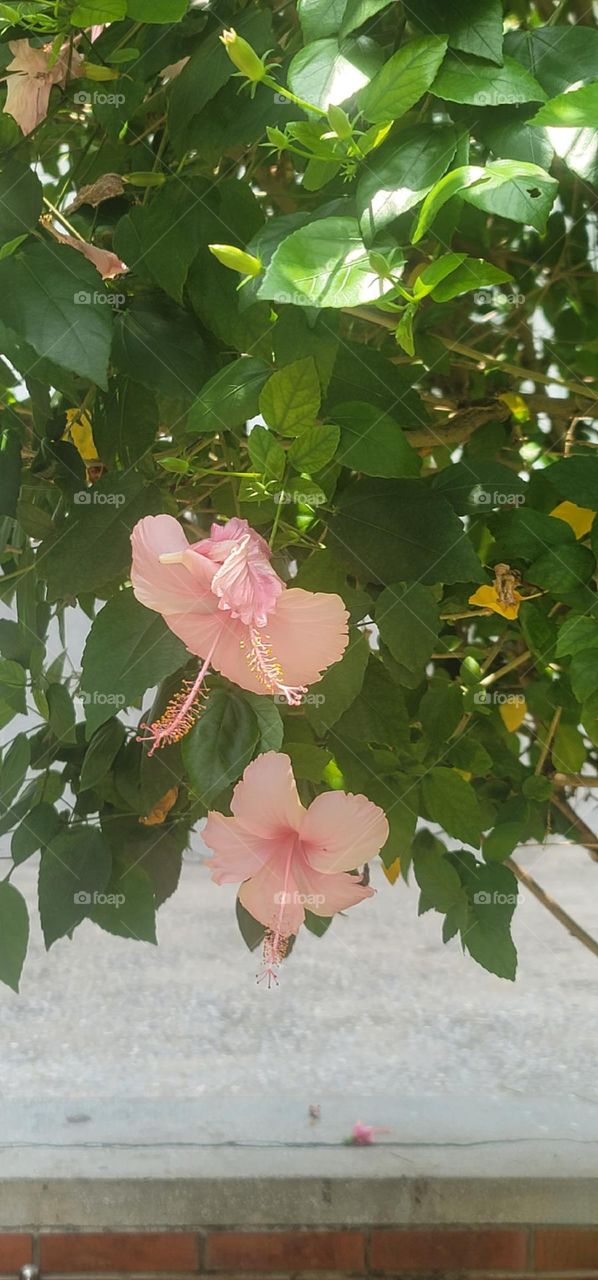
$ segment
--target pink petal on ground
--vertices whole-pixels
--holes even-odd
[[[228,817],[214,811],[209,814],[207,823],[202,833],[202,838],[214,855],[208,865],[214,882],[218,884],[239,883],[258,873],[269,859],[272,852],[268,847],[269,842],[246,831],[234,817]]]
[[[133,556],[131,579],[136,598],[147,607],[163,614],[188,615],[192,613],[216,612],[214,599],[209,590],[214,567],[202,557],[191,553],[185,556],[185,564],[161,564],[159,557],[164,553],[188,553],[189,545],[180,524],[171,515],[147,516],[135,525],[131,537]]]
[[[308,910],[319,916],[327,917],[346,909],[374,895],[374,891],[371,887],[360,884],[358,877],[343,873],[333,874],[322,874],[311,867],[305,858],[297,857],[293,863],[293,875],[303,899],[303,905]]]
[[[305,811],[300,803],[289,757],[285,754],[272,751],[261,755],[247,766],[240,781],[235,787],[230,808],[235,817],[247,831],[263,838],[285,840],[287,836],[299,830]]]
[[[285,876],[285,858],[276,858],[265,866],[259,873],[242,884],[239,893],[239,900],[245,908],[256,920],[284,937],[297,933],[304,920],[304,909],[300,901],[300,895],[292,876]]]
[[[116,254],[69,235],[60,235],[60,241],[65,244],[82,253],[96,268],[103,279],[109,279],[128,272],[129,268],[120,260]]]
[[[273,653],[280,664],[286,685],[310,685],[320,680],[324,671],[341,658],[348,643],[348,614],[341,598],[337,594],[313,593],[297,588],[289,588],[280,596],[275,610],[270,616],[264,629],[271,641]]]
[[[375,856],[387,841],[389,831],[388,822],[381,808],[368,800],[365,796],[348,794],[341,792],[327,792],[316,797],[308,810],[301,827],[301,841],[310,864],[318,872],[327,873],[353,870]]]

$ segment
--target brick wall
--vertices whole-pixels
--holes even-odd
[[[165,1232],[86,1232],[0,1233],[0,1276],[15,1276],[23,1263],[37,1262],[43,1277],[91,1277],[121,1276],[176,1278],[210,1274],[219,1280],[307,1278],[318,1274],[328,1279],[372,1276],[401,1278],[446,1277],[450,1280],[565,1280],[598,1280],[598,1228],[506,1226],[499,1227],[319,1229],[214,1230]]]

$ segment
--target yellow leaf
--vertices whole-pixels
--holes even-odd
[[[76,409],[68,409],[66,412],[67,424],[64,434],[64,438],[70,440],[79,453],[85,465],[91,465],[99,461],[93,437],[91,420],[87,412]]]
[[[388,868],[383,862],[383,871],[386,878],[392,886],[399,879],[401,866],[399,857]]]
[[[522,598],[519,593],[515,591],[516,602],[513,606],[502,603],[499,599],[495,585],[483,585],[473,595],[469,597],[469,603],[475,605],[491,610],[510,620],[515,619],[518,615],[520,605]]]
[[[550,515],[563,521],[569,525],[578,539],[584,537],[590,530],[593,524],[596,513],[586,508],[581,507],[569,501],[564,501],[551,511]]]
[[[176,802],[179,794],[178,787],[173,787],[167,791],[163,797],[158,801],[148,815],[139,818],[140,823],[147,826],[153,826],[163,824],[168,814]]]
[[[458,774],[467,782],[471,781],[473,774],[469,771],[458,768],[454,768],[453,771]]]
[[[527,713],[527,705],[523,695],[510,695],[509,701],[499,704],[499,712],[505,726],[509,732],[516,732],[523,722]]]
[[[508,407],[512,414],[518,422],[523,423],[529,421],[530,416],[528,406],[525,400],[519,395],[515,393],[504,393],[496,397]]]

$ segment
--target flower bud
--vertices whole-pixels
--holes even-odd
[[[353,130],[350,119],[344,110],[336,105],[332,104],[328,107],[327,114],[327,118],[331,128],[339,139],[346,140],[352,136]]]
[[[257,83],[263,80],[267,73],[267,69],[263,61],[249,43],[242,37],[238,35],[234,28],[223,31],[220,39],[224,46],[229,57],[239,71],[251,81]]]
[[[224,266],[245,276],[254,277],[259,275],[263,269],[260,259],[232,245],[210,244],[208,247],[213,256]]]

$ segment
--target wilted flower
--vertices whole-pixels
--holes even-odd
[[[53,62],[51,62],[51,45],[36,49],[25,39],[9,42],[10,49],[14,56],[7,68],[7,98],[3,110],[13,117],[25,135],[30,134],[47,115],[51,90],[54,85],[65,87],[68,76],[76,76],[80,73],[81,55],[67,44],[63,48]]]

